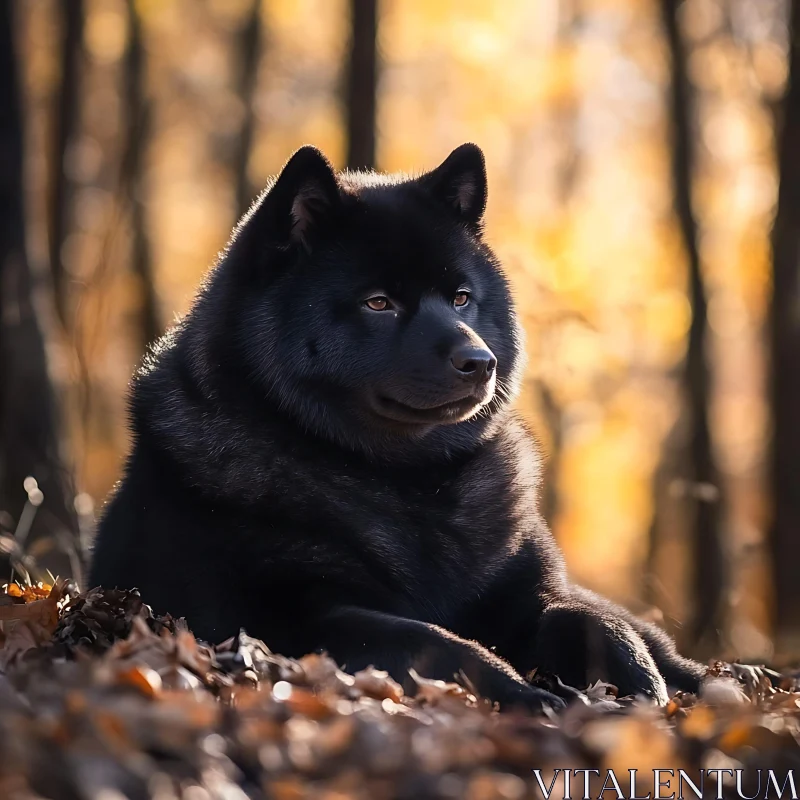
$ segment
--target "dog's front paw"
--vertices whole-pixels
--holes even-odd
[[[520,708],[535,713],[542,713],[546,707],[558,711],[566,707],[566,701],[552,692],[523,683],[514,682],[509,686],[505,687],[502,691],[493,693],[492,699],[499,703],[501,711],[508,711],[516,708]]]
[[[567,704],[576,703],[588,704],[589,701],[586,694],[582,691],[566,684],[556,675],[536,670],[532,675],[528,676],[528,680],[533,687],[555,695],[566,701]]]
[[[619,697],[633,695],[646,697],[661,705],[666,705],[669,700],[669,696],[666,684],[660,673],[653,669],[633,663],[619,681],[611,680],[617,686]]]

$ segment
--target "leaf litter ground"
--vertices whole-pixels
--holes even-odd
[[[720,783],[705,779],[706,797],[765,796],[755,783],[760,771],[774,770],[781,785],[787,772],[795,769],[800,784],[800,682],[797,675],[720,662],[710,667],[700,697],[680,692],[662,709],[633,698],[617,698],[614,686],[596,683],[560,714],[537,716],[498,712],[462,685],[415,677],[418,692],[411,698],[384,672],[371,668],[350,676],[323,654],[293,660],[277,654],[244,633],[215,647],[198,642],[181,620],[155,615],[135,591],[97,589],[81,594],[61,581],[54,586],[9,584],[0,595],[0,793],[2,800],[139,800],[244,800],[248,798],[307,800],[466,798],[470,800],[517,800],[543,796],[535,771],[553,797],[564,797],[563,770],[590,769],[589,797],[599,797],[608,770],[613,770],[627,795],[629,771],[681,770],[697,784],[702,770],[727,770]],[[583,796],[583,777],[572,778],[572,797]],[[652,780],[645,777],[643,794],[653,790]],[[601,795],[611,799],[619,794],[609,789]],[[738,786],[732,777],[742,769]]]

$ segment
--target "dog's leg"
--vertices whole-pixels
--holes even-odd
[[[668,701],[667,688],[649,649],[630,623],[621,617],[610,613],[606,608],[593,607],[577,599],[566,599],[548,606],[541,616],[536,635],[533,657],[536,666],[544,671],[556,674],[564,683],[578,687],[584,687],[597,680],[604,680],[617,686],[621,696],[643,694],[662,704]]]
[[[531,686],[508,664],[477,643],[463,639],[440,627],[414,620],[353,607],[337,607],[319,620],[319,634],[325,650],[350,672],[372,665],[386,670],[409,691],[415,686],[409,675],[410,667],[424,677],[451,681],[462,673],[480,695],[497,702],[503,707],[521,706],[537,710],[545,706],[560,708],[565,704],[560,698],[548,692]]]
[[[602,613],[609,613],[626,621],[645,642],[660,672],[668,685],[677,689],[696,693],[699,689],[700,683],[706,672],[706,668],[702,664],[682,656],[678,653],[674,642],[668,634],[656,625],[640,619],[624,608],[602,598],[580,587],[575,587],[575,593],[586,602],[599,606]]]

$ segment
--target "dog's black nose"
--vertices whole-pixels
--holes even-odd
[[[476,383],[486,381],[492,376],[497,364],[497,360],[489,350],[474,346],[460,346],[451,354],[451,362],[455,369],[466,379]]]

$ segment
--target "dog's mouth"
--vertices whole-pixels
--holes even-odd
[[[376,395],[372,404],[375,412],[382,417],[395,422],[415,425],[452,424],[463,421],[473,415],[478,408],[484,405],[491,397],[492,392],[485,398],[471,393],[465,396],[441,404],[420,406],[408,404],[385,395]]]

